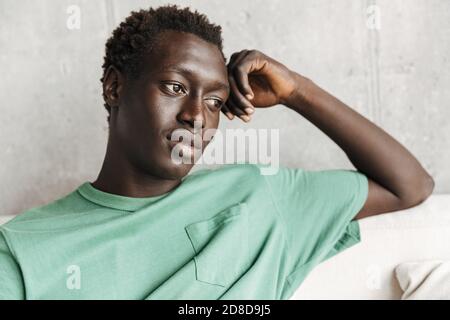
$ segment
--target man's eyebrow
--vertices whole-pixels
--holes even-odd
[[[160,72],[169,71],[175,72],[178,73],[189,76],[190,77],[194,77],[195,73],[193,70],[182,66],[174,66],[168,65],[170,66],[164,66],[159,69]],[[231,90],[230,89],[229,85],[220,81],[216,80],[212,80],[214,81],[211,81],[211,87],[223,89],[227,91]]]

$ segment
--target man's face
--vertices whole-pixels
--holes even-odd
[[[201,128],[201,134],[210,129],[216,129],[219,123],[220,107],[227,99],[229,94],[227,69],[221,53],[217,47],[192,34],[172,31],[166,31],[160,35],[162,41],[144,60],[144,67],[137,80],[125,80],[123,90],[112,128],[112,132],[126,156],[135,167],[152,175],[167,179],[179,179],[188,174],[194,163],[176,163],[171,155],[176,142],[171,141],[171,136],[175,129],[187,129],[194,134],[194,120],[197,129]],[[209,142],[202,139],[201,148],[195,152],[202,152]],[[185,157],[189,153],[185,151]]]

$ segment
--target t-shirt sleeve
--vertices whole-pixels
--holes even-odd
[[[277,173],[272,175],[264,175],[268,185],[274,204],[277,208],[278,214],[284,227],[287,251],[287,268],[291,274],[295,271],[309,265],[308,271],[312,267],[360,241],[360,233],[358,221],[353,219],[363,206],[368,196],[368,180],[366,176],[358,171],[342,169],[311,171],[295,168],[280,167]]]
[[[0,300],[20,300],[24,299],[24,285],[21,271],[19,266],[16,260],[10,251],[6,241],[0,229]]]

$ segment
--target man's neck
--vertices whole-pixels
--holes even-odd
[[[108,193],[131,197],[150,197],[164,194],[176,188],[183,181],[180,179],[165,179],[152,175],[137,168],[125,157],[123,151],[116,152],[116,148],[113,148],[111,143],[108,142],[108,147],[102,167],[97,179],[91,185],[97,189]]]

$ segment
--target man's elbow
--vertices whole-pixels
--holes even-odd
[[[432,176],[428,175],[422,182],[418,183],[414,189],[409,193],[409,196],[404,197],[403,203],[405,203],[406,208],[407,208],[419,205],[427,199],[433,193],[435,185],[434,178],[433,180]]]
[[[429,174],[425,180],[421,195],[420,199],[420,203],[424,201],[432,194],[434,190],[435,184],[433,177],[430,175]]]

